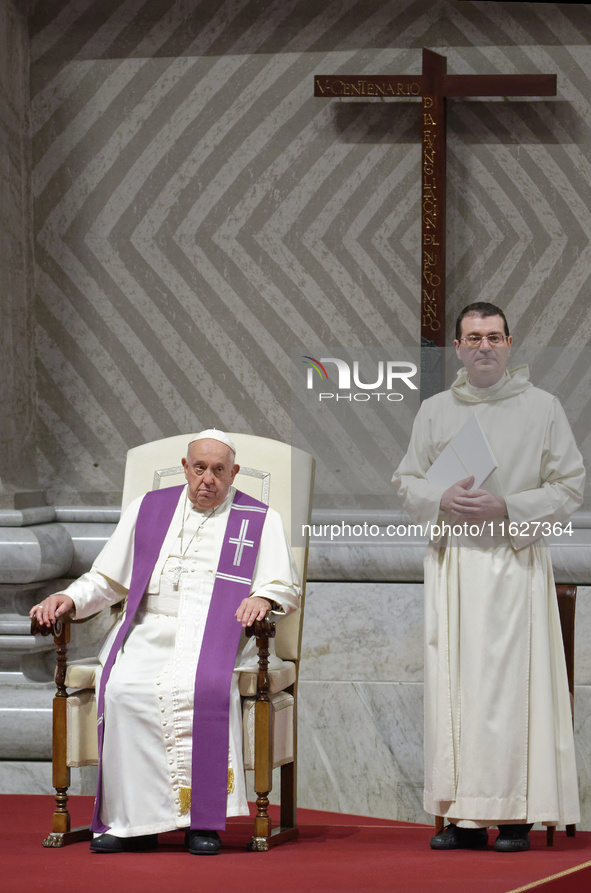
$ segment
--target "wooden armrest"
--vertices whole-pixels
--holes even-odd
[[[67,649],[70,639],[71,618],[66,614],[58,618],[54,623],[49,626],[38,623],[35,616],[31,621],[31,634],[46,636],[53,635],[56,648],[56,667],[55,680],[57,688],[56,697],[61,698],[68,698],[65,681],[67,666]]]
[[[91,833],[88,827],[71,829],[71,820],[67,805],[70,782],[70,770],[67,758],[67,700],[69,696],[66,685],[67,653],[72,622],[85,622],[73,621],[70,615],[64,614],[49,626],[38,623],[35,616],[31,621],[31,635],[53,636],[56,648],[56,666],[55,677],[56,689],[53,700],[53,713],[52,776],[55,793],[55,809],[52,822],[52,831],[42,843],[47,847],[61,847],[67,843],[90,839]]]
[[[32,635],[38,635],[47,636],[52,635],[56,638],[61,635],[62,625],[83,624],[98,616],[102,612],[98,611],[86,617],[80,618],[74,618],[70,612],[65,613],[54,623],[49,626],[38,623],[36,616],[31,619],[31,624],[30,631]],[[123,603],[120,602],[110,606],[111,613],[117,613],[122,607]]]
[[[97,616],[101,612],[97,612],[85,618],[77,619],[73,618],[69,612],[58,618],[56,622],[48,626],[38,623],[35,616],[31,621],[31,635],[53,636],[56,649],[56,661],[55,680],[57,687],[56,696],[68,698],[66,679],[68,675],[68,668],[73,666],[73,664],[68,665],[68,646],[71,636],[71,625],[84,623]],[[70,678],[68,682],[69,687],[80,688]],[[98,664],[97,657],[88,658],[86,662],[91,661]],[[120,605],[110,607],[112,612]],[[94,684],[83,687],[94,687]]]
[[[268,615],[262,620],[256,620],[251,627],[247,627],[245,631],[248,638],[255,637],[258,647],[258,662],[259,668],[257,686],[257,701],[269,701],[270,680],[268,670],[269,646],[269,639],[275,637],[276,629],[276,623],[270,620]]]
[[[48,626],[38,623],[36,616],[31,619],[30,631],[32,635],[40,635],[46,637],[51,635],[56,639],[62,635],[64,628],[69,626],[72,622],[85,622],[83,621],[74,621],[69,614],[64,614],[53,623]],[[68,640],[69,642],[69,633]]]
[[[246,628],[245,633],[248,638],[255,637],[257,640],[265,637],[270,638],[275,637],[276,631],[276,626],[275,622],[269,619],[269,611],[263,620],[255,620],[252,626]]]

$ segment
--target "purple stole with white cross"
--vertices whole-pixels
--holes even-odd
[[[267,506],[242,492],[236,491],[225,532],[205,627],[195,680],[192,765],[191,829],[216,830],[225,828],[227,793],[230,687],[242,628],[234,615],[243,598],[249,596],[267,510]],[[99,768],[98,788],[91,830],[102,834],[110,829],[100,819],[105,687],[117,655],[128,633],[150,579],[169,527],[183,487],[173,487],[147,493],[141,504],[135,528],[133,566],[125,617],[103,668],[97,703]]]

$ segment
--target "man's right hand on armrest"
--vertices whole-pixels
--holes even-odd
[[[31,620],[35,618],[40,625],[50,626],[61,616],[71,611],[74,607],[74,603],[71,597],[61,593],[57,593],[48,597],[31,609],[29,613]]]

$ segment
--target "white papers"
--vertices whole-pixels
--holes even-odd
[[[475,479],[471,489],[479,489],[498,465],[476,415],[473,413],[434,462],[426,474],[427,480],[434,485],[446,489],[461,480],[473,475]]]

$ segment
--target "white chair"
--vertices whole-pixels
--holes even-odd
[[[281,442],[244,434],[231,433],[241,468],[234,482],[237,487],[279,511],[304,585],[301,608],[275,625],[267,620],[258,622],[253,628],[259,647],[259,667],[240,672],[240,690],[243,700],[244,757],[245,769],[254,769],[254,789],[257,794],[257,813],[249,849],[263,851],[275,844],[297,836],[296,810],[297,760],[297,689],[307,563],[307,538],[302,527],[310,522],[315,461],[309,454]],[[67,662],[67,650],[72,624],[67,620],[51,629],[32,623],[33,634],[54,635],[57,652],[56,682],[57,688],[53,703],[53,784],[56,790],[56,803],[51,832],[43,842],[45,846],[56,847],[92,837],[88,827],[71,829],[67,802],[71,768],[96,764],[98,760],[96,732],[96,706],[94,683],[97,660]],[[187,433],[131,448],[127,457],[122,502],[122,510],[136,497],[150,490],[171,486],[185,482],[181,460],[193,435]],[[268,813],[268,796],[272,788],[272,770],[281,766],[280,823],[274,829]],[[279,669],[268,670],[269,638],[274,638],[276,654],[284,662]]]

